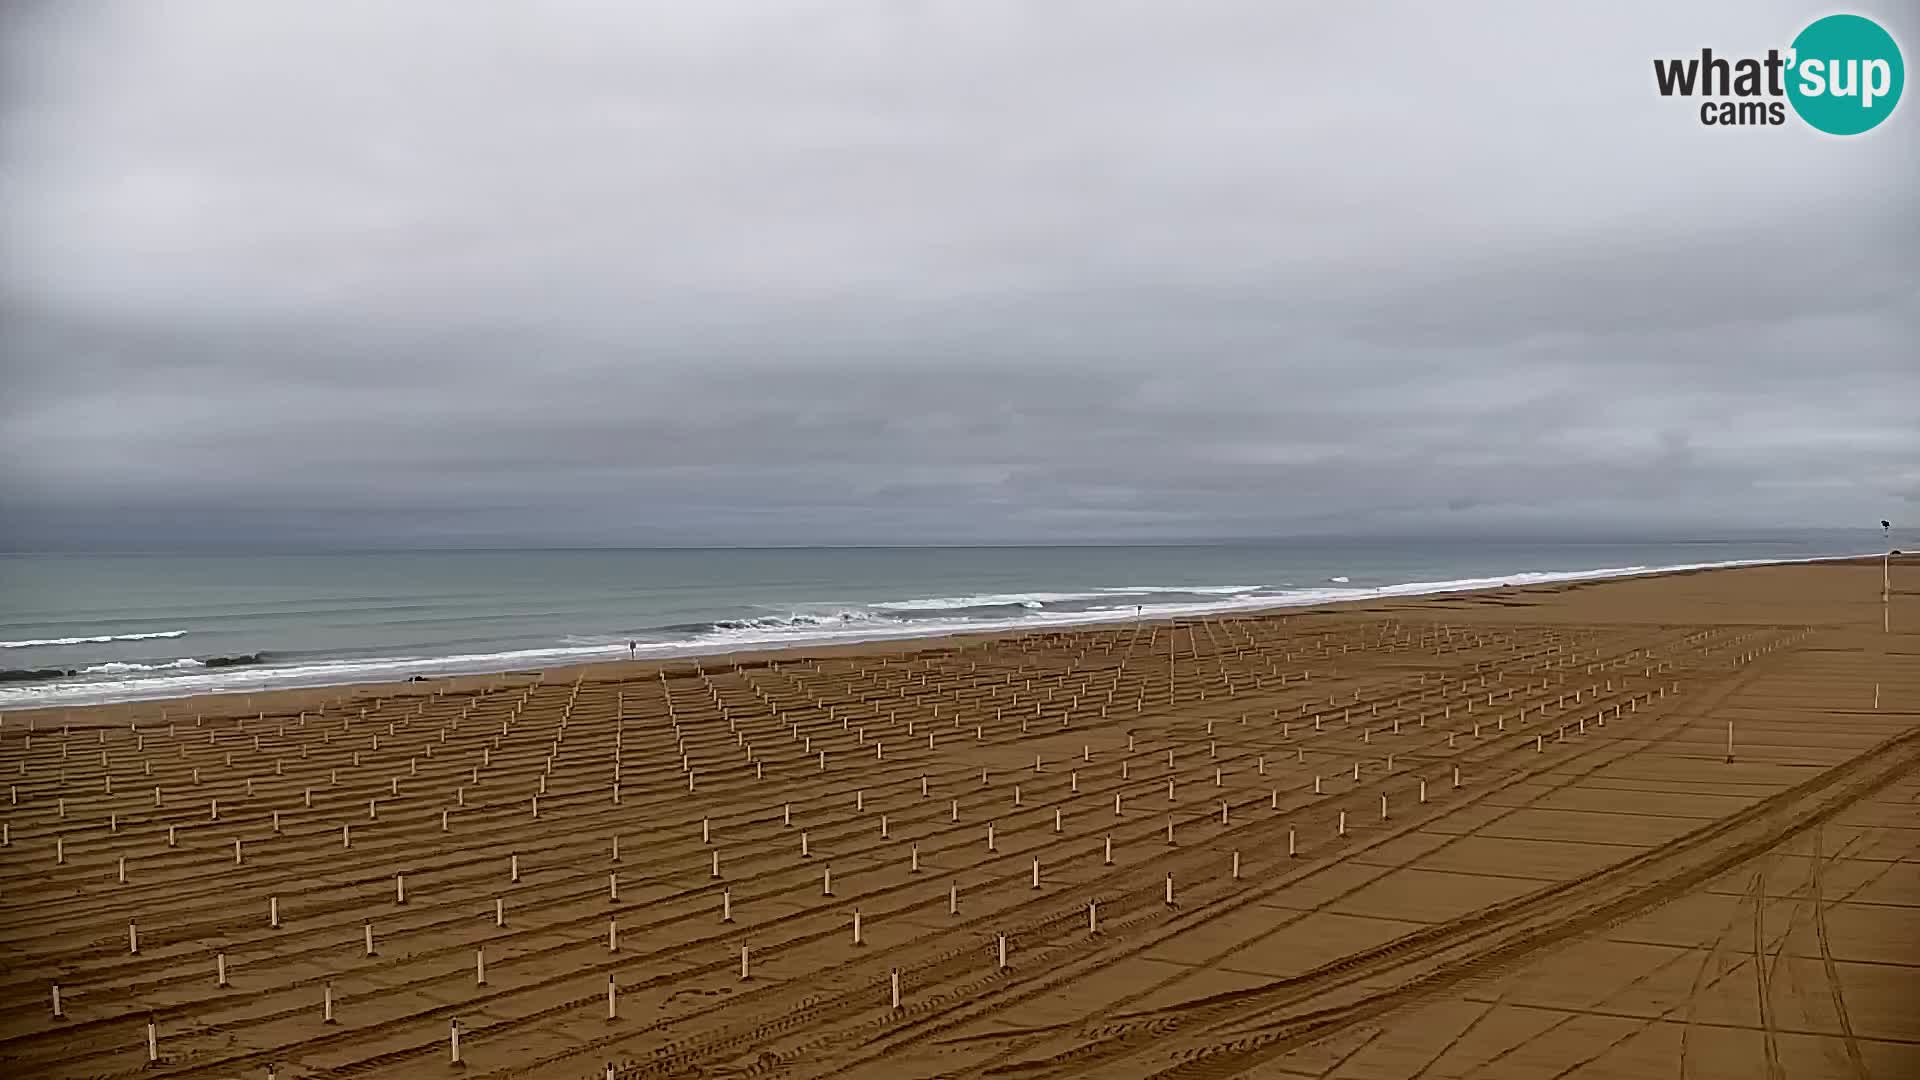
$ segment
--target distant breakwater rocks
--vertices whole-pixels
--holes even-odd
[[[0,670],[0,683],[13,683],[43,681],[80,676],[82,670],[78,668],[10,668]],[[199,659],[198,666],[202,668],[224,668],[259,664],[267,662],[268,655],[265,651],[231,656],[216,656]]]

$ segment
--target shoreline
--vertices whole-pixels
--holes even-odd
[[[1511,590],[1549,592],[1690,575],[1881,561],[1885,553],[1733,561],[1648,568],[1610,568],[1560,573],[1517,573],[1456,586],[1453,582],[1414,582],[1375,588],[1360,596],[1238,606],[1229,602],[1186,614],[1147,617],[1115,616],[965,630],[948,628],[843,639],[817,638],[787,643],[728,645],[717,643],[713,650],[682,649],[667,655],[575,660],[551,665],[517,666],[367,679],[215,689],[110,700],[0,708],[0,720],[71,723],[86,727],[129,722],[138,716],[191,715],[229,717],[272,711],[296,711],[329,703],[475,688],[507,678],[551,682],[612,675],[626,679],[694,663],[730,665],[748,657],[755,666],[815,656],[894,655],[1043,633],[1069,633],[1133,623],[1151,627],[1198,619],[1254,619],[1288,615],[1360,613],[1386,605],[1434,606],[1449,600],[1483,597]]]

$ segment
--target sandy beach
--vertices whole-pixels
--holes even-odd
[[[927,1077],[1638,1077],[1676,1068],[1688,1076],[1902,1077],[1920,1068],[1920,562],[1894,560],[1886,604],[1879,560],[1728,569],[1016,635],[986,635],[7,714],[0,726],[0,766],[9,788],[0,859],[0,1074],[25,1077],[599,1076]]]

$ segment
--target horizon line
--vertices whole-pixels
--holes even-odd
[[[1701,531],[1544,532],[1540,531],[1342,532],[1284,534],[1275,536],[1146,540],[1097,539],[954,542],[848,542],[728,544],[434,544],[318,545],[266,544],[229,546],[199,545],[119,549],[95,548],[0,548],[0,556],[321,555],[435,553],[803,551],[828,550],[1018,550],[1072,548],[1218,548],[1321,541],[1544,541],[1569,544],[1636,542],[1695,544],[1821,533],[1878,532],[1877,526],[1743,527],[1716,533]]]

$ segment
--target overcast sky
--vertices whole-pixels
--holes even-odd
[[[1827,3],[1479,3],[947,2],[494,4],[229,2],[7,4],[0,58],[0,548],[149,548],[199,544],[609,544],[1141,540],[1407,530],[1855,525],[1920,514],[1920,100],[1868,136],[1832,139],[1801,125],[1716,130],[1653,89],[1653,57],[1782,49]],[[1908,50],[1920,45],[1912,5],[1868,5]]]

